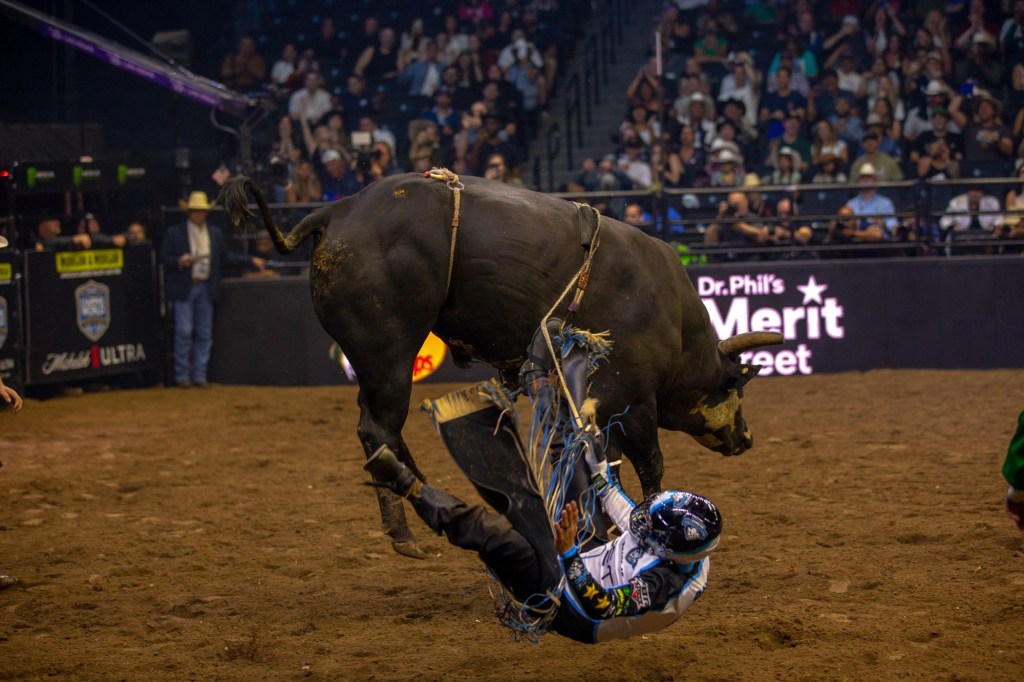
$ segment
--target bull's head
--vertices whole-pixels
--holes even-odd
[[[690,412],[691,429],[686,430],[696,440],[709,449],[725,455],[739,455],[752,446],[752,439],[741,409],[743,386],[761,370],[760,365],[742,364],[738,362],[739,354],[763,346],[782,343],[784,339],[781,334],[774,332],[748,332],[719,342],[718,348],[722,363],[724,380],[721,385],[700,398]]]

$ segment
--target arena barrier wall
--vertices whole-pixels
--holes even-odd
[[[23,369],[22,325],[20,279],[20,261],[11,250],[0,252],[0,376],[5,384],[20,392],[23,386]]]
[[[884,259],[849,261],[762,262],[743,265],[691,267],[689,273],[720,337],[757,329],[777,329],[787,337],[785,345],[744,355],[744,360],[763,365],[762,375],[810,374],[881,368],[927,368],[974,369],[1024,367],[1024,258],[978,258],[952,259]],[[226,281],[215,323],[215,340],[210,372],[211,380],[228,384],[321,385],[353,383],[313,312],[307,279],[295,278]],[[456,369],[448,356],[438,361],[438,350],[421,355],[419,366],[434,366],[424,381],[469,382],[493,375],[489,368],[475,365],[467,370]]]
[[[346,367],[341,352],[322,328],[313,310],[308,279],[304,277],[283,277],[274,279],[236,279],[224,281],[222,297],[215,314],[214,345],[209,368],[210,380],[218,383],[290,386],[356,384],[355,378]],[[444,344],[439,341],[425,346],[417,357],[415,380],[433,382],[476,382],[496,375],[489,366],[476,364],[465,370],[455,366]],[[381,334],[381,343],[387,343],[386,334]]]
[[[133,246],[128,248],[82,251],[32,252],[24,254],[26,366],[26,383],[32,385],[96,378],[159,368],[163,362],[160,334],[161,327],[154,252],[150,246]]]

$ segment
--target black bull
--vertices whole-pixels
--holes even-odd
[[[245,190],[251,190],[277,250],[286,255],[312,234],[317,236],[309,273],[313,302],[320,323],[342,348],[359,378],[359,436],[367,456],[386,443],[410,466],[414,462],[401,434],[408,412],[415,357],[430,330],[448,343],[456,359],[486,361],[510,379],[520,366],[535,330],[580,268],[588,252],[581,245],[581,224],[576,205],[558,198],[478,178],[464,179],[457,232],[453,232],[455,194],[445,183],[414,173],[377,180],[354,196],[329,204],[306,217],[285,237],[275,225],[259,188],[244,176],[230,180],[221,195],[237,229],[251,225]],[[610,451],[628,456],[647,495],[660,490],[664,466],[657,428],[687,432],[705,447],[729,456],[741,453],[753,444],[740,408],[741,388],[760,368],[737,363],[740,351],[783,341],[778,333],[751,333],[718,342],[706,312],[675,252],[668,245],[618,221],[604,217],[589,283],[573,324],[579,328],[610,332],[615,345],[609,362],[595,374],[591,394],[598,399],[601,423],[616,415],[621,428],[611,430]],[[422,557],[398,499],[389,492],[378,492],[384,528],[397,552]],[[554,314],[566,316],[564,303]]]

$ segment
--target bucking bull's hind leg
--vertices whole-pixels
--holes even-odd
[[[422,479],[422,478],[400,433],[405,420],[409,397],[405,395],[405,400],[393,404],[397,406],[402,414],[397,413],[392,409],[381,409],[379,402],[375,409],[370,405],[365,393],[361,390],[359,396],[361,415],[358,428],[358,435],[368,459],[381,445],[386,445]],[[383,488],[377,488],[376,492],[381,515],[383,532],[391,538],[393,549],[398,553],[412,558],[421,559],[426,558],[408,524],[402,500],[395,494]]]

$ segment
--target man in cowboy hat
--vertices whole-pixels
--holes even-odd
[[[946,109],[946,101],[949,91],[948,87],[939,79],[931,79],[923,89],[924,101],[919,105],[911,110],[907,116],[903,128],[903,137],[909,141],[914,141],[923,133],[933,130],[932,115],[933,111],[938,108]],[[959,133],[959,128],[953,126],[950,132]]]
[[[861,188],[860,192],[845,204],[855,215],[860,217],[860,224],[857,233],[859,241],[868,242],[877,242],[885,239],[900,225],[895,215],[895,208],[891,199],[877,193],[875,187],[877,172],[875,168],[869,161],[860,166],[857,181]]]
[[[245,256],[228,251],[220,228],[207,223],[208,213],[212,207],[205,192],[195,190],[181,206],[187,215],[187,223],[171,226],[164,236],[159,259],[163,265],[166,297],[173,306],[175,324],[174,341],[174,379],[179,387],[207,386],[207,370],[212,344],[213,306],[219,300],[223,264],[250,265],[262,270],[266,263],[262,258]]]
[[[961,175],[972,175],[976,177],[1002,177],[1008,174],[1006,165],[1013,152],[1012,134],[999,118],[1001,103],[987,91],[977,87],[970,83],[966,83],[951,100],[949,114],[953,122],[960,127],[963,135],[965,168]],[[970,118],[962,109],[966,97],[970,97],[973,114]]]

